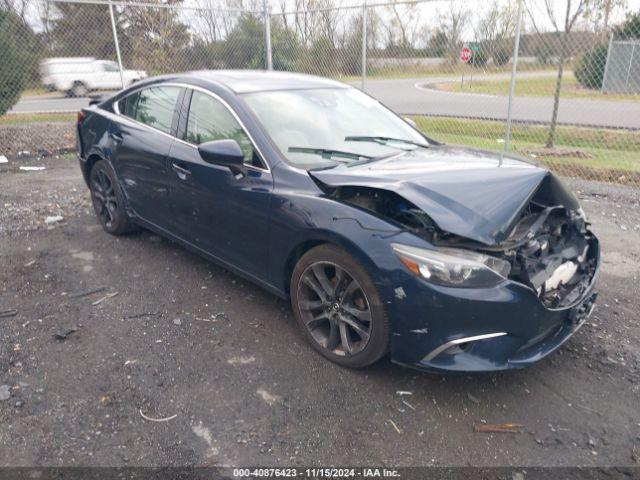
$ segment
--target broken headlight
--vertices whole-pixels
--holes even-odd
[[[494,257],[467,250],[448,248],[441,248],[430,250],[398,244],[392,244],[393,251],[402,263],[414,274],[432,283],[450,287],[457,287],[476,288],[493,286],[506,279],[510,271],[511,266],[507,261]]]

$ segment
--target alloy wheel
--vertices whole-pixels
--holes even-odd
[[[105,227],[111,228],[116,221],[117,207],[117,200],[115,190],[110,178],[103,170],[97,170],[92,180],[92,200],[96,213]]]
[[[314,340],[324,348],[339,356],[354,356],[366,348],[371,335],[372,317],[369,302],[363,289],[353,276],[343,268],[331,262],[316,262],[307,267],[300,278],[298,285],[298,305],[303,321]]]

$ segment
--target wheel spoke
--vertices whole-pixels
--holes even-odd
[[[340,321],[353,329],[363,341],[367,341],[370,335],[368,329],[358,321],[351,318],[345,315],[340,316]]]
[[[355,308],[352,306],[343,304],[342,307],[348,314],[356,318],[361,321],[366,322],[371,322],[371,312],[368,310],[362,310]]]
[[[316,279],[324,291],[326,296],[332,296],[334,289],[326,274],[324,266],[320,265],[313,265],[312,270]]]
[[[353,346],[351,342],[350,335],[345,322],[340,322],[339,325],[340,334],[341,342],[345,355],[351,355],[353,351]]]
[[[307,327],[312,330],[316,328],[324,323],[329,320],[327,313],[323,311],[319,314],[307,322]]]
[[[335,321],[330,321],[330,331],[326,343],[325,348],[331,351],[335,350],[337,346],[338,346],[340,342],[340,338],[339,327]]]
[[[323,306],[323,302],[319,300],[315,301],[307,300],[300,300],[298,304],[301,309],[306,310],[312,310],[320,308]]]
[[[335,285],[332,292],[334,297],[339,297],[342,291],[342,285],[345,280],[348,276],[343,269],[336,265],[335,270],[336,275],[335,278]]]
[[[351,281],[347,286],[344,291],[345,292],[341,295],[341,299],[344,303],[344,301],[349,299],[360,287],[358,283],[353,279],[351,279]]]
[[[327,298],[322,288],[310,274],[306,274],[302,279],[304,283],[308,285],[316,294],[321,301],[325,301]]]
[[[103,189],[101,184],[100,183],[99,179],[94,179],[92,182],[92,184],[93,190],[98,192],[103,193]]]

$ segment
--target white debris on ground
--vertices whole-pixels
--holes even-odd
[[[250,364],[255,362],[256,360],[254,356],[239,356],[235,357],[231,357],[226,361],[231,365],[245,365]]]
[[[280,397],[269,392],[264,389],[260,388],[256,392],[268,405],[272,406],[274,405],[280,401]]]
[[[65,219],[61,216],[59,215],[55,215],[53,216],[49,216],[45,217],[44,222],[47,225],[49,225],[63,221]]]
[[[23,171],[38,171],[45,170],[45,167],[43,166],[20,166],[19,169]]]

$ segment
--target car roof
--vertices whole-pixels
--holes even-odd
[[[252,70],[204,70],[189,72],[183,75],[186,80],[190,78],[213,82],[224,86],[238,94],[263,91],[327,88],[349,88],[348,85],[333,80],[311,75],[287,72]]]

